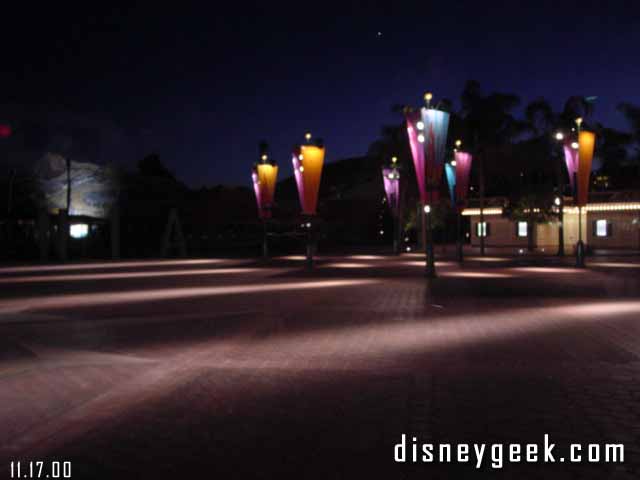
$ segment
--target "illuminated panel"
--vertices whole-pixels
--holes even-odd
[[[519,221],[517,224],[517,233],[518,237],[527,237],[528,235],[527,222],[525,221]]]
[[[456,167],[446,162],[445,167],[445,172],[451,200],[451,204],[455,207],[456,201]]]
[[[579,135],[579,153],[578,178],[578,187],[577,206],[585,206],[588,200],[589,182],[595,143],[595,134],[587,131],[581,131]]]
[[[458,203],[462,205],[466,202],[469,187],[470,173],[472,162],[472,154],[465,152],[457,151],[454,156],[456,163],[455,169],[456,175],[456,198]]]
[[[607,227],[607,220],[601,219],[600,220],[596,220],[596,236],[601,237],[607,237],[608,230]]]
[[[425,184],[425,153],[423,144],[425,140],[424,131],[424,124],[421,118],[420,112],[407,112],[406,117],[407,129],[410,147],[414,164],[420,197],[422,204],[427,203],[427,198]],[[421,126],[420,130],[417,126]]]
[[[574,178],[577,173],[578,169],[578,150],[572,147],[573,142],[567,139],[563,146],[565,161],[571,186],[572,192],[575,192]]]
[[[399,208],[399,191],[400,187],[399,182],[399,173],[394,168],[383,168],[382,173],[385,191],[387,200],[392,213],[395,217],[397,215]]]
[[[462,216],[469,216],[480,215],[480,208],[467,208],[462,211]],[[483,211],[483,215],[502,215],[502,208],[485,208]]]
[[[278,169],[278,167],[269,163],[262,163],[257,166],[259,182],[262,192],[263,203],[265,207],[269,207],[273,205]]]
[[[299,169],[302,178],[303,190],[303,195],[304,201],[302,207],[303,213],[309,215],[315,215],[317,206],[317,202],[321,176],[324,160],[325,152],[325,148],[312,145],[304,145],[300,147],[302,159],[300,160],[301,164]]]
[[[439,110],[422,108],[421,112],[425,130],[425,163],[427,182],[427,188],[430,192],[430,199],[435,201],[438,197],[440,184],[442,176],[443,166],[446,149],[446,144],[449,119],[449,114]]]

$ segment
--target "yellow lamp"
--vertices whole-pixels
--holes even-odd
[[[325,153],[324,147],[320,147],[313,145],[303,145],[301,148],[301,154],[303,157],[303,166],[304,168],[302,177],[304,189],[304,198],[303,213],[313,216],[316,212],[318,195]]]
[[[257,165],[258,177],[260,183],[264,206],[269,206],[273,204],[278,169],[277,165],[273,165],[268,163],[262,163]]]

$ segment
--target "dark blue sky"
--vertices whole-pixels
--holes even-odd
[[[383,124],[400,121],[391,111],[392,104],[419,103],[426,89],[456,102],[466,80],[477,79],[486,91],[505,91],[521,95],[523,103],[543,95],[559,109],[570,94],[598,95],[595,119],[619,128],[627,127],[615,105],[624,100],[640,104],[640,63],[638,57],[640,14],[635,2],[461,2],[452,1],[409,3],[300,3],[294,8],[262,2],[232,2],[223,8],[211,2],[198,4],[177,1],[166,7],[155,5],[97,10],[88,4],[81,10],[50,5],[50,11],[5,11],[0,32],[3,46],[2,104],[37,106],[101,118],[118,129],[118,145],[104,145],[117,162],[132,165],[147,152],[156,151],[179,178],[194,186],[218,183],[248,184],[250,166],[257,156],[257,141],[265,138],[282,167],[282,177],[291,173],[289,151],[307,129],[326,141],[328,161],[364,154]]]

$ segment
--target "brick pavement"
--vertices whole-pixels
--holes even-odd
[[[299,260],[274,261],[268,268],[245,261],[188,264],[91,267],[90,273],[121,273],[123,278],[76,282],[66,280],[6,282],[0,303],[0,330],[6,355],[0,357],[0,462],[13,458],[48,458],[73,460],[74,478],[182,478],[189,472],[206,472],[209,477],[240,478],[637,478],[640,474],[640,333],[639,264],[627,258],[591,264],[589,275],[553,261],[519,259],[469,260],[461,269],[454,262],[442,262],[436,282],[424,281],[418,256],[389,257],[369,256],[324,258],[313,273],[302,271]],[[546,432],[560,445],[572,442],[625,442],[627,461],[622,465],[506,465],[501,471],[477,470],[468,465],[399,465],[392,462],[393,447],[403,432],[432,442],[539,442]],[[173,297],[116,302],[93,301],[116,289],[132,293],[172,291]],[[179,275],[126,278],[127,272],[197,269],[231,269],[223,274]],[[189,294],[190,288],[215,289],[231,285],[248,288],[226,295]],[[39,296],[74,295],[74,302],[38,303]],[[2,272],[0,277],[28,277],[33,272]],[[263,291],[258,286],[278,283],[282,288]],[[61,275],[59,269],[37,275]]]

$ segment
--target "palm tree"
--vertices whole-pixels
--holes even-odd
[[[520,103],[519,97],[513,94],[495,92],[487,95],[483,94],[479,82],[470,79],[466,84],[461,96],[462,106],[460,113],[465,125],[465,144],[470,147],[478,169],[480,189],[480,222],[484,221],[483,213],[485,189],[485,174],[484,169],[485,157],[490,149],[509,143],[515,138],[526,130],[526,122],[517,119],[512,112]],[[485,252],[484,237],[480,237],[480,252],[482,256]]]
[[[538,141],[542,143],[545,151],[549,152],[551,158],[554,158],[554,168],[556,179],[556,189],[559,201],[558,210],[558,256],[564,256],[563,208],[563,198],[564,184],[562,172],[562,168],[563,162],[562,153],[554,144],[551,139],[554,134],[561,126],[576,108],[577,100],[570,100],[565,105],[565,110],[561,113],[556,113],[546,99],[542,98],[538,98],[528,104],[525,108],[525,117],[530,131]],[[526,203],[532,203],[542,204],[534,198],[535,196],[534,192],[529,192],[526,199],[521,199]],[[531,243],[529,243],[529,250],[531,250]],[[529,225],[534,222],[529,222]],[[529,238],[531,241],[531,234]]]
[[[631,140],[634,145],[635,154],[633,155],[633,159],[638,169],[638,174],[640,177],[640,107],[626,102],[618,105],[618,110],[622,112],[626,118],[631,128]]]

